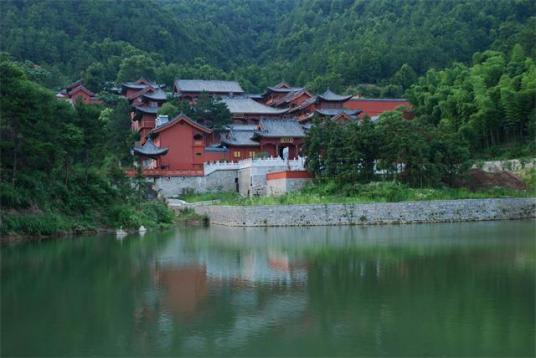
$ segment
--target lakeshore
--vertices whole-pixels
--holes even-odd
[[[474,221],[484,221],[507,220],[536,218],[536,198],[501,198],[493,199],[439,200],[389,203],[343,204],[301,205],[269,205],[247,206],[215,205],[197,205],[190,207],[199,215],[207,217],[210,224],[242,227],[259,226],[313,226],[358,225],[405,224],[426,223],[440,223]]]

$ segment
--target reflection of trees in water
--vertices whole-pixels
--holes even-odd
[[[330,260],[310,261],[307,287],[310,309],[316,319],[317,328],[343,345],[360,344],[365,347],[374,342],[368,354],[394,354],[401,352],[418,355],[437,354],[469,355],[480,354],[490,355],[497,351],[497,341],[504,342],[498,350],[506,354],[526,354],[528,347],[534,347],[534,315],[526,319],[527,314],[534,313],[534,285],[532,273],[505,275],[503,266],[499,271],[493,268],[490,261],[512,261],[513,254],[504,252],[482,253],[475,251],[431,256],[411,257],[397,261],[389,257],[384,262],[380,257],[334,253]]]

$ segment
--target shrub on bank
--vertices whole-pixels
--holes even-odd
[[[68,218],[56,213],[41,213],[31,214],[10,214],[2,215],[1,219],[0,232],[3,235],[14,233],[29,235],[49,235],[69,230],[73,228],[73,223]]]
[[[34,213],[26,211],[22,212],[13,211],[1,214],[0,234],[5,235],[11,234],[43,236],[71,232],[79,232],[101,228],[115,228],[136,229],[142,225],[149,228],[166,227],[173,224],[175,213],[160,201],[147,201],[135,205],[128,203],[116,205],[102,211],[91,211],[79,216],[72,216],[59,212],[42,212]]]

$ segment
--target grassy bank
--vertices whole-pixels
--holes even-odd
[[[182,199],[191,202],[210,200],[219,200],[218,205],[265,205],[288,204],[315,204],[350,203],[393,202],[435,200],[476,199],[510,197],[536,197],[535,184],[532,179],[529,183],[530,190],[517,190],[502,188],[497,188],[475,191],[470,191],[464,188],[411,188],[403,184],[392,182],[377,182],[366,184],[353,184],[343,185],[333,182],[311,184],[300,191],[277,197],[264,197],[244,198],[235,193],[192,194]]]
[[[208,224],[208,217],[206,216],[197,214],[193,209],[189,208],[179,211],[176,216],[175,222],[180,225],[189,226],[204,226]]]
[[[38,236],[61,235],[121,228],[128,229],[137,229],[141,225],[152,229],[169,227],[174,223],[175,215],[165,204],[159,201],[144,201],[137,205],[125,203],[118,204],[111,207],[91,210],[82,215],[73,215],[60,211],[49,210],[43,211],[39,210],[11,211],[2,213],[1,217],[0,234],[4,236]]]

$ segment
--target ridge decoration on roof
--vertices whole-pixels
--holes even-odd
[[[268,91],[267,92],[286,93],[290,92],[294,92],[304,90],[304,87],[291,87],[288,83],[284,82],[281,82],[274,86],[267,87]]]
[[[204,92],[215,93],[228,94],[232,93],[237,94],[243,94],[244,92],[240,85],[237,81],[213,80],[195,80],[177,79],[175,82],[175,90],[179,92]]]
[[[168,150],[166,147],[162,148],[155,145],[150,137],[148,137],[145,143],[141,146],[135,146],[133,149],[134,154],[155,158],[159,156],[167,154]]]

